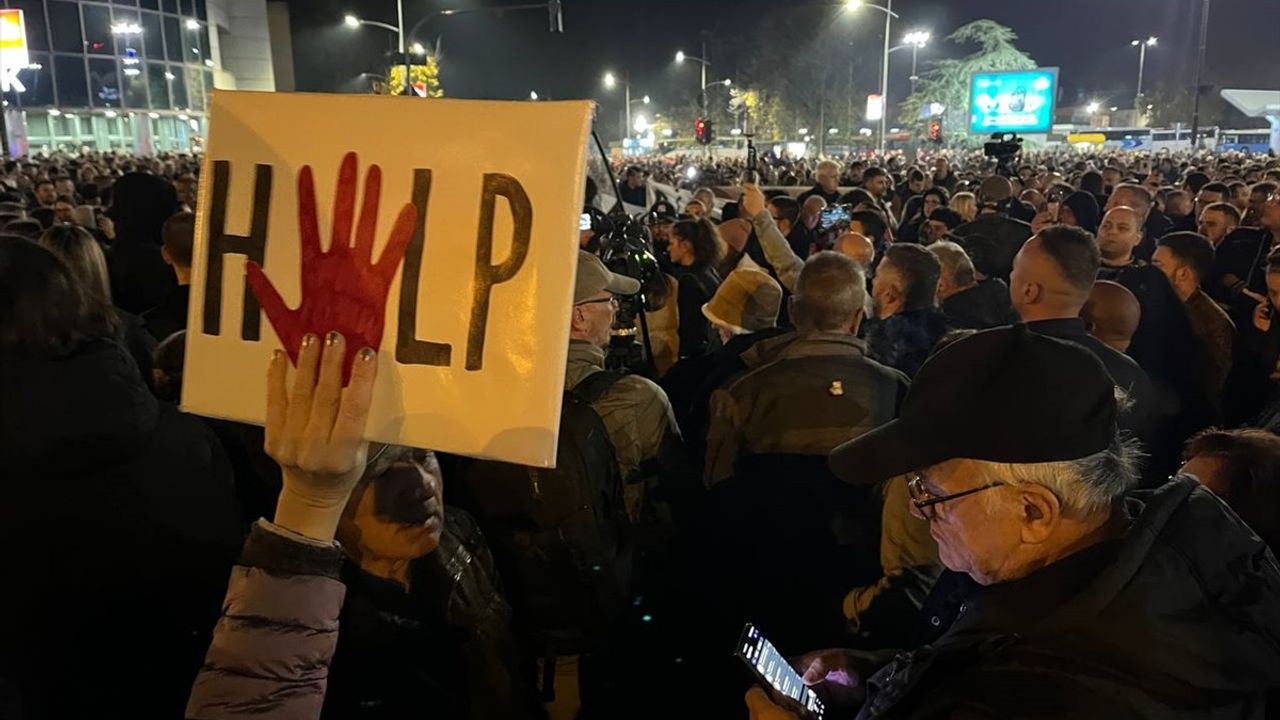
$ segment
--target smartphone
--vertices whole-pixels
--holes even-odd
[[[757,151],[751,135],[747,135],[747,160],[746,167],[740,179],[741,183],[746,184],[759,184],[758,159]]]
[[[811,688],[805,685],[800,674],[794,670],[786,660],[752,623],[746,623],[736,653],[752,670],[761,680],[779,694],[792,700],[805,711],[806,716],[815,720],[822,720],[825,710],[823,704]]]
[[[829,206],[821,211],[819,218],[818,227],[820,231],[825,231],[844,223],[848,223],[851,217],[852,209],[850,206],[842,204]]]
[[[579,230],[581,231],[590,230],[592,226],[592,218],[590,213],[581,213],[580,218]]]
[[[1054,221],[1058,219],[1061,202],[1057,201],[1051,201],[1046,204],[1046,209]]]

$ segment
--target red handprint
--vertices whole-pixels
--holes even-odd
[[[357,155],[349,151],[342,160],[335,192],[331,242],[328,252],[321,251],[313,178],[310,165],[302,167],[298,177],[298,217],[300,238],[302,299],[298,309],[289,309],[273,284],[257,263],[249,262],[246,268],[247,280],[295,366],[302,339],[308,332],[322,337],[332,330],[341,333],[347,342],[343,368],[343,385],[347,385],[356,353],[365,346],[379,350],[384,329],[385,307],[389,287],[400,265],[416,223],[416,209],[407,202],[397,215],[387,244],[377,264],[372,259],[381,187],[381,167],[372,164],[367,172],[359,222],[352,245],[351,236],[357,181]]]

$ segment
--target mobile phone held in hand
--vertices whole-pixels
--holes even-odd
[[[768,640],[764,638],[753,624],[747,623],[744,627],[736,653],[762,682],[778,694],[791,700],[804,712],[805,717],[815,720],[822,720],[825,710],[823,704],[811,688],[805,685],[802,678]]]

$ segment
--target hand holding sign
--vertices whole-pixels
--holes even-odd
[[[278,290],[259,265],[250,261],[246,266],[247,281],[296,367],[302,338],[309,333],[322,337],[334,330],[347,339],[341,377],[344,386],[349,382],[356,351],[367,346],[376,350],[381,346],[388,289],[401,263],[416,222],[416,212],[412,203],[406,203],[397,215],[387,244],[377,264],[372,259],[381,187],[381,168],[373,164],[367,172],[359,222],[352,245],[352,235],[357,179],[357,154],[348,152],[341,163],[334,201],[331,244],[327,253],[321,250],[312,172],[309,164],[301,169],[298,180],[298,220],[301,256],[301,303],[297,309],[288,309]]]

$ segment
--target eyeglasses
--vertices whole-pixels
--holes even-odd
[[[911,501],[916,510],[927,520],[932,520],[936,518],[936,506],[942,503],[968,496],[1004,484],[997,482],[992,482],[978,487],[947,495],[935,496],[925,486],[922,477],[917,473],[913,473],[908,479],[907,486]]]
[[[576,304],[577,306],[581,306],[604,303],[610,303],[614,309],[618,309],[619,302],[616,296],[611,295],[606,298],[600,298],[581,302]]]

